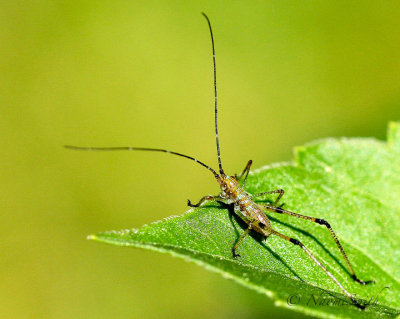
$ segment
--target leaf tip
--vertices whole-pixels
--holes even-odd
[[[388,127],[387,138],[389,147],[399,147],[400,145],[400,122],[389,122]]]
[[[302,163],[304,156],[305,158],[306,147],[304,146],[298,146],[294,147],[294,157],[295,163],[300,164]]]
[[[98,238],[95,234],[91,234],[87,236],[86,239],[89,240],[98,240]]]

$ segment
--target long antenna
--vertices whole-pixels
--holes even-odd
[[[196,162],[211,171],[216,179],[220,181],[220,177],[214,169],[202,162],[190,156],[180,153],[171,151],[164,149],[151,148],[133,147],[128,146],[120,147],[83,147],[77,146],[65,145],[66,148],[79,151],[147,151],[162,152],[171,154],[186,158]],[[215,125],[216,139],[218,159],[219,167],[219,171],[222,176],[225,176],[222,166],[220,156],[220,151],[218,134],[217,119],[217,98],[216,75],[216,70],[215,55],[214,42],[212,30],[210,21],[206,14],[202,12],[202,14],[206,19],[208,23],[210,31],[212,43],[213,56],[214,74],[214,80],[215,102]]]
[[[198,163],[212,172],[217,180],[221,179],[220,178],[216,171],[204,163],[190,156],[175,152],[164,149],[133,147],[128,146],[126,147],[82,147],[78,146],[64,145],[65,148],[80,151],[147,151],[162,152],[175,155],[189,159],[194,161]]]
[[[215,106],[215,125],[216,141],[217,151],[218,157],[219,171],[222,176],[226,175],[225,174],[222,167],[220,153],[219,139],[218,134],[217,113],[217,92],[216,71],[216,67],[215,50],[213,34],[212,30],[211,23],[207,15],[203,12],[202,13],[203,17],[204,16],[208,23],[211,37],[212,45],[213,57],[214,77],[214,86]]]

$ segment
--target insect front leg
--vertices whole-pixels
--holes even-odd
[[[189,199],[187,201],[187,205],[190,207],[199,207],[203,202],[210,201],[220,201],[224,200],[220,197],[220,195],[215,196],[211,195],[207,195],[203,197],[202,197],[198,203],[193,205]]]
[[[235,175],[235,179],[238,181],[240,181],[244,174],[244,179],[242,187],[243,189],[245,186],[245,185],[250,169],[250,168],[252,164],[252,160],[249,160],[245,168],[242,173],[238,176]]]
[[[278,203],[283,196],[285,192],[283,189],[277,189],[279,190],[275,190],[266,192],[259,193],[251,196],[253,197],[251,198],[259,197],[268,194],[272,194],[277,193],[279,194],[275,201],[272,205],[272,206],[276,207]],[[280,205],[279,208],[283,207],[284,203]]]

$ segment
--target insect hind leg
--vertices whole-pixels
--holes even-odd
[[[323,219],[313,217],[296,213],[283,209],[280,207],[276,207],[268,205],[264,205],[267,211],[287,215],[298,218],[306,220],[325,226],[339,249],[350,271],[350,274],[353,280],[358,283],[364,285],[375,283],[375,281],[373,280],[364,281],[358,278],[348,258],[346,253],[339,240],[336,234],[329,223]]]
[[[271,228],[271,233],[285,240],[290,242],[295,245],[300,247],[316,265],[322,269],[330,278],[344,293],[351,301],[356,307],[362,310],[363,310],[367,307],[365,305],[361,305],[343,286],[336,278],[311,252],[307,247],[298,240],[285,235],[278,232],[272,229]]]

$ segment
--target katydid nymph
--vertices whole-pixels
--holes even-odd
[[[164,149],[141,147],[83,147],[66,145],[65,147],[69,149],[87,151],[143,151],[162,152],[182,157],[193,161],[201,165],[211,172],[219,185],[221,190],[220,194],[215,196],[209,195],[203,197],[195,205],[188,199],[188,206],[193,207],[198,207],[204,203],[211,201],[216,201],[233,205],[235,213],[246,223],[247,227],[231,249],[233,258],[241,257],[237,252],[244,238],[251,232],[255,232],[267,237],[274,235],[293,244],[303,250],[308,256],[340,289],[351,301],[354,305],[361,309],[366,307],[358,303],[352,295],[339,281],[313,254],[307,247],[298,240],[285,235],[273,229],[266,212],[283,214],[313,222],[326,227],[335,242],[345,261],[352,277],[359,284],[366,285],[374,281],[362,281],[356,275],[342,246],[338,238],[330,225],[326,220],[299,214],[282,208],[283,204],[279,206],[279,202],[284,194],[284,190],[280,189],[254,194],[253,195],[245,191],[246,182],[252,163],[250,159],[242,173],[238,176],[229,176],[224,172],[221,160],[218,127],[217,88],[214,37],[210,21],[206,14],[202,13],[208,23],[211,39],[213,58],[214,82],[214,112],[216,145],[218,160],[218,172],[203,162],[191,156],[176,152]],[[278,194],[276,200],[271,204],[259,204],[253,200],[268,194]]]

